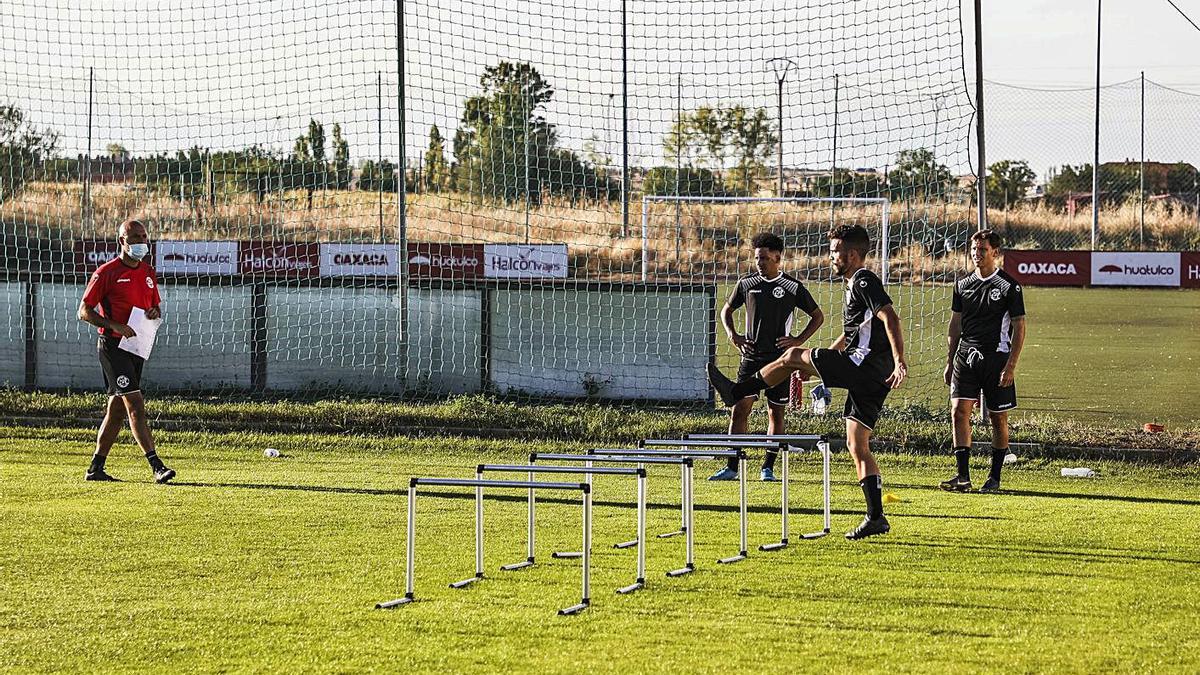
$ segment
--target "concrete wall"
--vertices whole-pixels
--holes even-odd
[[[414,393],[472,393],[489,386],[501,392],[550,396],[677,400],[699,400],[709,396],[703,369],[709,358],[708,336],[712,319],[712,298],[708,293],[522,287],[466,290],[409,289],[409,325],[401,327],[397,290],[381,288],[267,286],[265,314],[266,389],[272,391],[322,390],[387,394]],[[250,389],[254,348],[254,298],[251,286],[187,286],[167,281],[162,284],[164,323],[143,378],[148,391]],[[96,355],[96,330],[74,318],[84,286],[68,283],[37,284],[37,387],[101,390],[103,381]],[[4,319],[0,343],[0,384],[22,386],[25,372],[24,282],[0,282]],[[489,332],[491,343],[486,362],[483,353]],[[401,330],[408,341],[407,350],[401,348]]]
[[[20,282],[0,282],[0,307],[4,307],[3,321],[0,325],[0,386],[13,387],[20,387],[24,385],[25,369],[25,328],[24,313],[26,285]]]
[[[705,293],[649,292],[639,294],[561,289],[513,289],[493,292],[492,380],[499,391],[540,395],[577,397],[591,395],[609,398],[639,398],[669,400],[695,400],[707,397],[708,391],[704,369],[709,358],[708,335],[713,310],[711,298]]]

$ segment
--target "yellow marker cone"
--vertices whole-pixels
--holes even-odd
[[[883,502],[886,504],[898,503],[903,501],[899,496],[894,493],[889,493],[883,494]]]

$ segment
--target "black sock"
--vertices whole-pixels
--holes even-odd
[[[160,460],[155,451],[151,451],[145,455],[146,459],[154,471],[157,471],[161,469],[165,466],[161,459]]]
[[[964,480],[970,480],[970,458],[971,448],[967,447],[955,447],[954,452],[957,468],[958,477]]]
[[[773,470],[778,453],[775,451],[767,451],[764,455],[764,460],[762,466],[763,469]]]
[[[867,517],[871,519],[875,519],[883,516],[882,493],[882,480],[880,475],[870,475],[860,481],[860,485],[863,491],[867,506]]]
[[[106,459],[106,455],[94,454],[91,460],[91,463],[88,472],[91,473],[95,473],[96,471],[103,470]]]
[[[997,448],[993,447],[991,457],[991,467],[989,477],[993,480],[999,482],[1001,478],[1001,474],[1004,458],[1008,453],[1008,448]]]
[[[739,458],[735,456],[727,458],[727,466],[728,470],[735,472],[739,472]],[[730,448],[730,450],[736,451],[740,451],[742,448]]]
[[[741,399],[758,393],[768,387],[759,374],[755,373],[754,375],[746,380],[736,383],[732,390],[733,397],[740,400]]]

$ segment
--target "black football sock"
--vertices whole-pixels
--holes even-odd
[[[161,459],[157,455],[155,451],[147,452],[145,456],[153,471],[159,471],[165,466]]]
[[[971,448],[967,447],[955,447],[954,452],[957,468],[958,477],[964,480],[970,481],[970,458]]]
[[[728,470],[735,472],[739,472],[739,458],[736,456],[732,456],[727,459],[727,466]],[[742,448],[728,448],[731,450],[736,451],[740,451]]]
[[[741,399],[753,395],[769,387],[757,372],[753,376],[741,382],[736,383],[732,390],[732,395],[737,399]]]
[[[1008,454],[1009,448],[998,448],[992,447],[991,464],[989,478],[999,482],[1001,478],[1001,472],[1005,456]]]
[[[88,470],[89,473],[94,473],[105,468],[106,455],[94,454],[91,460],[90,466]]]
[[[875,519],[883,516],[882,493],[882,480],[880,475],[870,475],[860,481],[860,485],[863,491],[867,506],[867,517],[871,519]]]
[[[762,465],[762,469],[773,470],[778,454],[776,451],[767,451],[764,455],[764,460]]]

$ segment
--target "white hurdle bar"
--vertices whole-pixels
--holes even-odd
[[[551,461],[579,461],[605,463],[637,464],[639,469],[647,465],[679,465],[681,469],[681,479],[685,485],[690,484],[694,461],[692,457],[619,455],[586,455],[555,453],[531,453],[529,461],[533,464],[540,460]],[[690,531],[693,516],[690,503],[688,499],[689,491],[685,488],[681,505],[682,517],[682,529],[680,533],[686,533]],[[692,542],[689,537],[685,550],[685,567],[668,572],[667,576],[675,577],[695,570]],[[636,539],[617,543],[612,546],[619,549],[629,548],[638,545],[644,538],[644,526]],[[531,543],[528,562],[503,567],[502,569],[513,569],[526,566],[533,563],[533,548]],[[554,553],[555,557],[569,557],[574,554],[564,553]],[[673,536],[678,533],[658,534],[658,538]],[[530,512],[534,511],[531,505]]]
[[[784,505],[781,542],[777,544],[768,544],[758,547],[762,551],[776,550],[787,547],[789,532],[786,506],[789,502],[788,459],[790,453],[806,449],[800,444],[811,445],[822,454],[823,473],[822,477],[823,493],[823,530],[802,534],[801,539],[816,539],[828,535],[831,530],[831,452],[828,437],[824,435],[808,434],[781,434],[777,435],[757,434],[688,434],[685,438],[699,441],[712,440],[744,441],[748,442],[773,441],[787,444],[789,452],[783,452],[783,470],[782,501]]]
[[[696,459],[736,458],[738,460],[740,481],[739,522],[739,554],[716,560],[721,564],[729,564],[741,561],[748,557],[747,533],[748,522],[747,513],[747,496],[745,475],[746,463],[746,454],[744,450],[712,449],[705,450],[687,449],[677,450],[647,449],[641,448],[636,451],[590,449],[589,454],[613,455],[634,452],[638,455],[659,456],[690,457]],[[689,511],[694,510],[694,491],[691,479],[684,483],[684,498],[689,504]],[[693,527],[688,527],[686,531],[687,545],[690,551],[694,541]],[[693,520],[689,525],[695,525]],[[641,441],[639,447],[645,442]],[[676,572],[687,573],[680,570]],[[677,575],[669,573],[672,577]]]
[[[645,588],[645,551],[642,543],[645,533],[646,497],[646,470],[642,468],[560,466],[479,464],[476,471],[477,478],[482,480],[484,472],[522,472],[532,475],[537,473],[574,474],[587,475],[589,487],[593,475],[611,475],[632,476],[637,478],[636,524],[638,536],[637,564],[635,582],[616,591],[620,594],[627,594]],[[482,557],[481,552],[477,564],[478,576],[482,576]],[[582,552],[577,555],[558,555],[554,557],[582,557]],[[480,534],[476,547],[481,547],[482,537]],[[460,582],[464,585],[475,580],[471,579]],[[531,532],[535,529],[531,521],[529,528]],[[502,571],[513,566],[503,566]],[[531,517],[534,512],[530,510]],[[530,559],[534,557],[531,552]]]
[[[483,487],[500,488],[539,489],[579,491],[583,493],[583,534],[582,593],[580,602],[558,611],[559,615],[574,615],[590,606],[590,562],[592,511],[591,487],[586,483],[545,482],[413,477],[409,482],[406,554],[406,591],[404,597],[376,604],[375,609],[389,609],[414,602],[415,566],[415,524],[417,489],[418,485],[453,487],[476,487],[476,578],[483,578],[482,559],[482,549]]]

